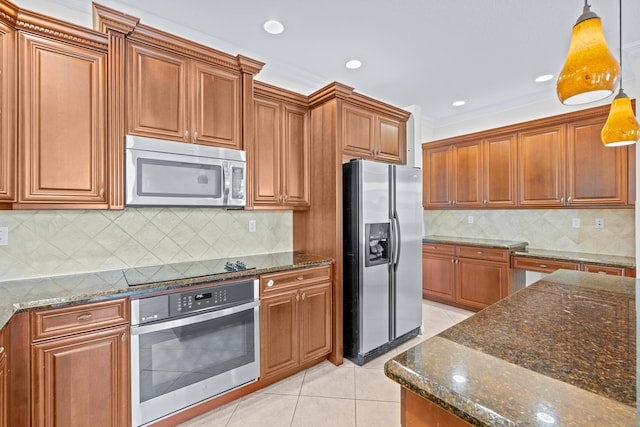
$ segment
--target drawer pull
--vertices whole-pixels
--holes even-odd
[[[85,314],[78,315],[77,318],[78,321],[84,321],[88,320],[92,318],[92,314],[90,313],[83,313]]]
[[[274,284],[274,282],[271,278],[269,281],[268,279],[267,285],[268,287],[272,287]]]
[[[300,275],[299,277],[298,275],[296,279],[299,281],[300,281],[304,280],[304,276]]]
[[[4,354],[5,350],[6,349],[2,346],[0,346],[0,355]]]
[[[542,268],[546,268],[549,267],[545,264],[540,264],[539,267]]]
[[[475,252],[479,255],[481,255],[485,253],[482,251],[479,251]]]
[[[305,293],[302,293],[302,300],[304,301],[306,297]]]

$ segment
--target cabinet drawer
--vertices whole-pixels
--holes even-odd
[[[624,268],[618,267],[597,265],[593,264],[582,264],[581,267],[582,271],[595,273],[619,276],[624,276]]]
[[[478,259],[501,262],[508,262],[510,253],[508,249],[489,248],[468,246],[457,246],[456,250],[457,252],[457,256],[460,257]]]
[[[267,294],[280,290],[305,285],[331,281],[331,266],[322,266],[313,268],[301,269],[280,273],[264,275],[260,276],[260,295]]]
[[[444,244],[428,243],[423,243],[423,252],[427,253],[447,255],[455,255],[455,245]]]
[[[129,312],[127,308],[127,299],[118,299],[106,301],[60,308],[41,310],[32,313],[32,337],[33,341],[72,334],[118,325],[129,322]]]
[[[558,269],[579,270],[579,264],[574,262],[558,261],[544,259],[521,257],[516,256],[511,258],[512,260],[512,268],[517,269],[533,271],[545,273],[551,273]]]

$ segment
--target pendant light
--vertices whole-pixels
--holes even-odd
[[[601,139],[604,146],[611,147],[627,145],[637,142],[639,135],[639,125],[634,115],[630,100],[623,90],[622,83],[622,0],[620,0],[620,45],[619,49],[620,57],[620,87],[619,92],[612,102],[610,112],[607,120],[601,132]]]
[[[600,100],[612,94],[615,90],[619,74],[619,65],[609,50],[603,33],[600,19],[595,13],[590,11],[590,7],[585,0],[583,11],[573,28],[569,51],[563,68],[559,75],[557,83],[557,94],[560,101],[566,105],[577,105]]]

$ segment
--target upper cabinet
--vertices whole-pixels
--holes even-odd
[[[16,195],[16,117],[17,110],[16,93],[17,80],[16,75],[15,33],[14,29],[0,22],[0,202],[14,202]]]
[[[424,190],[424,207],[428,209],[471,208],[483,207],[498,208],[626,207],[634,205],[633,190],[635,186],[635,146],[627,146],[611,148],[602,146],[599,134],[607,118],[609,105],[567,114],[435,142],[423,144]]]
[[[342,149],[343,155],[347,160],[351,158],[359,158],[404,164],[406,155],[406,119],[388,116],[381,112],[377,112],[372,106],[365,107],[345,102],[342,107]]]
[[[127,133],[131,134],[238,149],[242,149],[242,79],[239,71],[233,72],[162,49],[130,41],[127,45]]]
[[[309,188],[310,178],[309,113],[306,97],[256,81],[254,101],[254,141],[247,151],[252,187],[251,208],[303,208],[310,206]]]

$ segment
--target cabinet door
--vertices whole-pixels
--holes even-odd
[[[331,282],[326,284],[303,288],[299,291],[300,295],[300,363],[317,358],[330,353],[331,349]]]
[[[490,207],[511,207],[515,206],[517,201],[516,192],[517,139],[515,134],[490,138],[483,140],[483,155],[484,159],[483,170],[484,179],[483,180],[483,206]]]
[[[441,302],[456,302],[455,274],[455,258],[452,256],[442,256],[423,253],[422,264],[422,290],[423,298]]]
[[[129,364],[128,325],[41,342],[32,345],[32,394],[33,398],[32,415],[32,426],[63,426],[67,427],[102,426],[120,427],[130,424]]]
[[[296,368],[299,364],[299,353],[298,301],[299,295],[297,290],[293,290],[261,299],[260,315],[261,379]]]
[[[15,201],[16,178],[16,115],[17,111],[16,92],[17,81],[16,76],[15,31],[0,23],[0,202],[5,201],[10,202]]]
[[[555,207],[564,205],[565,160],[564,145],[564,126],[551,126],[530,131],[519,134],[518,148],[519,206],[544,206]]]
[[[293,206],[310,206],[310,164],[309,149],[310,151],[308,128],[308,114],[306,109],[285,104],[283,108],[284,127],[283,150],[283,191],[286,205]]]
[[[375,138],[377,142],[375,150],[375,155],[376,159],[387,162],[405,163],[406,143],[406,123],[376,115],[375,125],[376,123],[376,133]]]
[[[463,207],[465,208],[482,206],[482,159],[481,148],[482,146],[480,140],[468,143],[460,144],[454,146],[452,151],[453,169],[453,204],[458,207]]]
[[[448,208],[452,203],[452,174],[451,147],[439,147],[433,149],[423,148],[423,166],[424,170],[423,181],[423,206],[425,209],[434,208]]]
[[[372,159],[374,154],[374,114],[368,110],[347,104],[343,104],[342,113],[342,125],[343,129],[342,136],[342,147],[344,155],[360,158]]]
[[[567,205],[625,205],[627,201],[627,147],[604,147],[601,142],[600,133],[604,123],[603,119],[598,118],[569,124],[567,128]]]
[[[279,102],[263,99],[254,99],[254,124],[255,134],[253,156],[254,173],[253,191],[254,205],[280,205],[283,200],[281,186],[281,140],[281,110]]]
[[[456,286],[457,294],[457,302],[466,306],[481,309],[500,300],[508,295],[508,265],[505,263],[459,258],[458,262]]]
[[[127,132],[130,134],[181,141],[190,141],[188,118],[188,60],[178,55],[148,46],[128,42],[127,47]]]
[[[20,185],[20,202],[105,203],[106,159],[106,98],[105,69],[107,61],[105,54],[25,33],[19,33],[20,62],[20,95],[21,105],[19,142],[20,148],[21,178]]]
[[[8,390],[7,383],[8,385],[7,366],[7,358],[5,349],[3,344],[0,348],[0,427],[8,427],[7,408],[7,396]]]
[[[192,104],[191,111],[193,116],[191,125],[193,142],[200,144],[212,145],[236,149],[242,149],[241,132],[241,88],[240,75],[225,71],[218,68],[194,61],[192,67]]]

